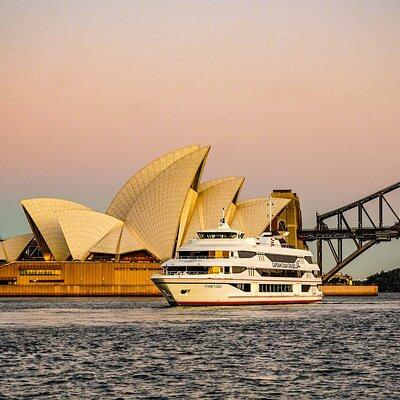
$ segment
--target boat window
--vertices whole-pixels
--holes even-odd
[[[232,266],[232,273],[241,273],[245,271],[246,269],[246,267],[236,266]]]
[[[301,285],[302,291],[303,292],[309,292],[311,285]]]
[[[259,284],[259,292],[293,292],[293,285],[285,284]]]
[[[179,251],[178,254],[178,258],[182,259],[197,258],[201,259],[202,258],[210,258],[209,255],[209,251]]]
[[[235,232],[198,232],[198,235],[200,239],[233,239],[237,237],[237,233]]]
[[[229,266],[225,266],[224,269],[224,274],[229,274],[230,272],[230,267]]]
[[[236,288],[245,292],[250,292],[251,290],[251,288],[250,283],[230,283],[228,284]]]
[[[290,263],[295,263],[296,259],[297,261],[298,256],[285,255],[281,254],[265,254],[268,259],[273,262]]]
[[[311,264],[313,264],[313,260],[311,256],[306,256],[304,257],[307,262]]]
[[[169,266],[165,268],[165,274],[168,275],[177,275],[185,273],[194,275],[199,274],[207,274],[208,272],[208,268],[206,265],[205,267],[201,266]]]
[[[241,251],[239,250],[238,252],[239,258],[251,258],[255,256],[256,256],[257,253],[256,252],[246,251]]]
[[[256,270],[261,276],[270,277],[286,277],[297,278],[301,278],[306,271],[296,270],[273,269],[260,268],[256,268]]]
[[[216,250],[209,253],[214,253],[214,258],[229,258],[229,251],[226,251]]]
[[[312,272],[314,276],[314,277],[318,278],[322,276],[321,275],[320,270],[313,270]]]
[[[229,251],[216,250],[214,251],[179,251],[178,254],[178,258],[181,259],[199,259],[220,258],[229,258]]]

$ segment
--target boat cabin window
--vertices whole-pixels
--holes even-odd
[[[236,266],[232,266],[232,272],[233,274],[237,273],[241,273],[245,271],[246,269],[246,267]]]
[[[228,284],[236,288],[245,292],[250,292],[251,290],[251,284],[249,283],[230,283]]]
[[[319,270],[313,270],[312,272],[314,276],[314,277],[318,278],[321,277],[321,274]]]
[[[296,270],[275,269],[257,268],[256,269],[256,270],[261,276],[266,277],[282,277],[297,278],[301,278],[306,271]]]
[[[206,266],[169,266],[165,268],[165,274],[167,275],[171,275],[190,274],[194,275],[201,274],[207,274],[208,272],[208,267]]]
[[[201,239],[234,239],[238,237],[241,238],[243,237],[243,234],[239,234],[236,232],[225,232],[221,231],[223,232],[198,232],[198,237]]]
[[[255,256],[256,256],[257,253],[256,252],[248,251],[241,251],[239,250],[238,252],[239,258],[251,258]]]
[[[311,264],[313,264],[313,261],[311,256],[306,256],[304,257],[307,262]]]
[[[293,292],[293,285],[285,284],[259,284],[259,292]]]
[[[212,251],[179,251],[178,254],[178,258],[181,259],[205,259],[224,258],[229,258],[230,251],[214,250]]]
[[[295,263],[298,258],[298,256],[285,255],[281,254],[265,254],[265,255],[269,260],[273,262],[288,263]]]
[[[205,259],[210,258],[210,252],[208,251],[179,251],[178,254],[178,258],[183,259],[195,258],[196,259]]]
[[[311,285],[301,285],[302,292],[309,292]]]

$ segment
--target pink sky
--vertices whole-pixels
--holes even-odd
[[[247,178],[242,197],[267,195],[273,188],[293,188],[301,197],[305,226],[313,225],[315,211],[327,211],[400,180],[399,150],[400,146],[400,1],[119,1],[1,1],[0,5],[0,138],[1,152],[0,233],[5,237],[30,230],[18,202],[22,197],[49,196],[67,198],[103,211],[114,194],[130,175],[155,157],[171,149],[193,143],[212,144],[212,149],[204,179],[236,174]],[[356,275],[400,265],[400,241],[374,249],[347,270]]]

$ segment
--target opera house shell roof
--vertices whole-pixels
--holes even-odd
[[[195,236],[198,230],[213,228],[217,225],[224,207],[226,214],[226,218],[233,228],[241,230],[248,236],[258,236],[268,228],[271,209],[273,220],[286,206],[291,200],[273,197],[271,208],[267,197],[247,200],[239,200],[239,195],[244,182],[244,177],[225,177],[201,183],[201,177],[210,148],[209,146],[191,145],[168,153],[156,159],[133,175],[123,186],[112,200],[105,213],[95,211],[86,206],[70,201],[52,198],[38,198],[21,200],[21,204],[33,233],[14,237],[0,243],[0,260],[12,261],[17,260],[34,238],[39,246],[45,260],[64,261],[68,260],[113,259],[146,254],[159,261],[164,261],[171,257],[179,246],[187,242],[189,238]]]

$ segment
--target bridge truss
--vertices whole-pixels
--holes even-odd
[[[299,238],[307,242],[316,241],[317,249],[317,261],[322,273],[323,253],[323,241],[327,242],[336,264],[330,271],[323,275],[324,284],[338,272],[367,250],[376,244],[389,241],[400,238],[400,218],[399,213],[395,211],[396,207],[385,196],[392,192],[400,189],[400,182],[395,184],[347,205],[332,211],[322,214],[316,214],[316,229],[305,229],[299,232]],[[351,240],[355,246],[355,250],[346,256],[343,253],[343,240]],[[351,227],[349,221],[352,213],[353,217],[355,212],[357,220],[356,225]],[[391,223],[385,225],[384,218],[388,213],[391,217]]]

